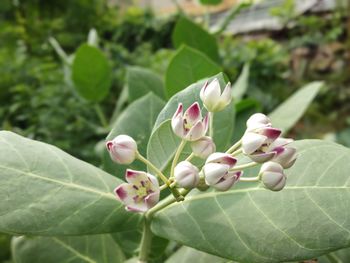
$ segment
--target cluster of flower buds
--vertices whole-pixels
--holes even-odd
[[[116,197],[125,204],[127,210],[139,212],[145,212],[156,204],[159,200],[160,192],[163,187],[191,189],[197,187],[202,190],[211,187],[220,191],[227,191],[238,181],[244,181],[242,169],[258,164],[262,164],[259,174],[256,178],[261,181],[266,188],[275,191],[279,191],[285,186],[286,180],[284,170],[292,166],[296,159],[296,149],[288,145],[294,140],[280,137],[281,130],[273,127],[269,118],[263,114],[259,113],[252,115],[247,121],[247,128],[240,142],[236,143],[226,152],[216,152],[216,147],[212,137],[207,136],[211,116],[215,112],[221,111],[231,103],[231,87],[228,83],[222,92],[218,79],[214,79],[209,83],[205,83],[200,92],[200,97],[206,110],[205,118],[202,117],[202,111],[198,102],[194,102],[184,113],[182,103],[179,104],[171,120],[171,126],[175,135],[181,138],[182,142],[176,152],[172,164],[170,177],[167,177],[138,152],[136,142],[130,136],[120,135],[105,144],[112,160],[120,164],[130,164],[136,159],[142,161],[152,168],[165,184],[161,188],[156,176],[142,171],[126,170],[125,178],[127,182],[120,185],[115,190]],[[193,153],[185,160],[178,160],[185,143],[189,143]],[[237,156],[240,152],[249,157],[254,162],[244,165],[237,165]],[[205,160],[204,165],[198,167],[190,161],[195,157]]]
[[[266,188],[271,190],[278,191],[282,189],[286,182],[286,177],[283,170],[291,167],[296,162],[296,149],[287,145],[294,141],[291,139],[280,137],[281,133],[281,129],[273,128],[270,119],[265,115],[261,113],[258,113],[251,116],[247,121],[247,128],[242,140],[242,147],[243,153],[249,157],[252,160],[258,163],[264,163],[261,168],[260,173],[261,180]]]

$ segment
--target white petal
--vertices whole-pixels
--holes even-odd
[[[247,132],[243,135],[242,139],[242,143],[243,153],[248,154],[250,154],[254,152],[258,149],[264,144],[267,139],[267,137],[263,135],[252,132]]]
[[[206,183],[209,185],[213,185],[215,184],[228,172],[229,166],[224,164],[211,163],[207,163],[203,168],[203,171],[205,178]]]
[[[219,81],[215,78],[214,80],[209,83],[204,92],[203,99],[203,103],[208,110],[209,111],[215,110],[216,104],[219,103],[220,99],[221,91]]]
[[[139,185],[137,184],[141,184],[141,181],[143,181],[147,182],[149,179],[147,175],[148,174],[142,171],[139,171],[135,170],[127,169],[125,173],[125,177],[126,181],[132,184]]]

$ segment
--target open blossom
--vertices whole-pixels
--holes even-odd
[[[202,100],[204,105],[209,112],[216,112],[221,111],[229,104],[230,104],[232,98],[231,91],[231,85],[229,82],[226,86],[222,93],[221,92],[220,84],[217,78],[214,79],[209,83],[209,85],[207,81],[201,90],[200,95],[201,100]]]
[[[286,176],[283,171],[283,167],[279,164],[274,162],[267,162],[262,165],[262,166],[260,170],[261,181],[267,189],[269,189],[273,191],[279,191],[283,189],[286,183]]]
[[[266,162],[276,156],[277,152],[272,150],[269,146],[281,135],[281,130],[267,126],[263,127],[257,128],[251,131],[246,131],[242,138],[242,145],[243,153],[249,157],[254,161],[260,163]]]
[[[191,143],[191,148],[194,155],[203,159],[205,159],[211,154],[215,152],[216,148],[215,144],[211,138],[207,136],[204,136],[198,140]]]
[[[256,129],[266,127],[270,127],[272,126],[271,121],[267,116],[261,113],[255,113],[248,119],[246,123],[247,127],[247,131],[252,131]]]
[[[208,127],[209,115],[207,115],[202,119],[201,111],[198,102],[194,102],[183,114],[183,107],[182,103],[179,103],[178,107],[173,117],[171,122],[172,128],[175,134],[181,138],[190,141],[195,141],[201,138],[207,133]]]
[[[119,135],[112,140],[107,142],[106,146],[110,154],[111,159],[116,162],[120,164],[129,164],[133,162],[135,160],[137,151],[137,145],[134,139],[131,137],[127,135]]]
[[[124,183],[118,186],[114,191],[118,199],[125,204],[127,210],[135,212],[145,212],[156,204],[158,203],[160,194],[159,184],[157,178],[152,175],[142,171],[138,171],[127,169],[125,174],[125,178],[128,183]]]
[[[293,139],[283,138],[278,138],[269,146],[270,150],[276,152],[276,154],[272,160],[271,161],[279,163],[282,167],[286,169],[291,167],[295,162],[297,157],[296,150],[294,147],[286,146],[290,143],[293,142]]]
[[[207,184],[214,187],[216,189],[221,191],[225,191],[232,187],[235,182],[238,181],[243,172],[239,171],[230,171],[231,168],[233,168],[237,161],[236,159],[229,154],[223,153],[212,153],[208,158],[203,168],[203,173]]]
[[[174,174],[177,184],[181,187],[189,189],[197,186],[199,182],[199,172],[198,168],[189,162],[187,161],[183,161],[179,163],[178,163],[175,168],[174,170]]]

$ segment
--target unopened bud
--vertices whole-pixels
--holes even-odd
[[[197,186],[199,182],[199,172],[198,168],[189,162],[187,161],[183,161],[179,163],[178,163],[175,168],[174,170],[174,174],[177,184],[181,187],[189,189]]]
[[[112,140],[107,142],[106,146],[110,154],[111,159],[116,162],[120,164],[129,164],[133,162],[135,160],[137,151],[137,145],[134,139],[131,137],[127,135],[119,135]]]
[[[261,181],[267,189],[274,191],[279,191],[283,189],[286,183],[286,177],[283,171],[283,167],[279,164],[274,162],[267,162],[262,165],[262,166],[259,173],[261,178]]]
[[[213,141],[210,137],[206,136],[198,140],[191,143],[191,148],[195,156],[197,156],[203,159],[205,159],[211,154],[215,152],[216,148],[216,147]]]

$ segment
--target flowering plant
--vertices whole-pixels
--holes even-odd
[[[16,235],[12,243],[14,254],[31,262],[63,262],[69,258],[89,262],[123,262],[127,259],[142,262],[191,262],[200,258],[205,262],[233,260],[240,262],[279,262],[313,258],[347,245],[349,219],[347,206],[349,181],[347,173],[350,157],[349,150],[333,143],[316,140],[294,141],[283,136],[300,117],[320,87],[320,83],[312,83],[299,91],[272,113],[267,115],[254,112],[235,96],[235,87],[226,82],[223,73],[198,81],[172,96],[166,103],[152,92],[131,103],[117,119],[103,144],[101,169],[77,159],[50,145],[27,139],[10,132],[0,131],[0,195],[4,201],[0,205],[0,231]]]

